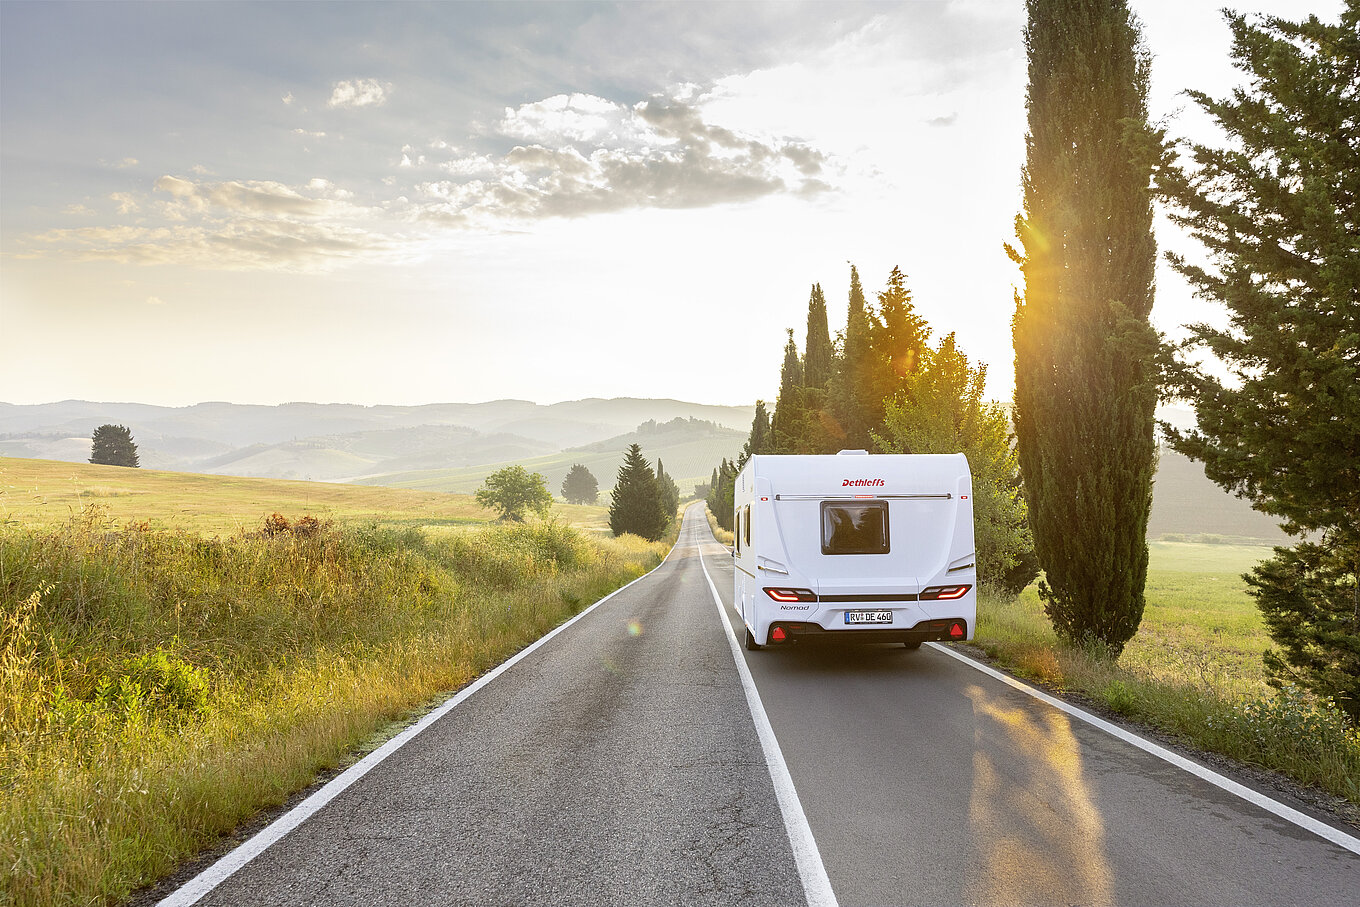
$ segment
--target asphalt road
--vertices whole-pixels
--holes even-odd
[[[589,613],[448,712],[197,901],[216,905],[577,904],[795,904],[806,900],[794,847],[809,831],[839,904],[1360,904],[1360,857],[930,648],[741,650],[807,821],[779,806],[772,772],[705,566],[736,634],[742,629],[730,606],[732,565],[693,509],[667,563]]]

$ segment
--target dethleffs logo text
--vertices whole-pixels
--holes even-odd
[[[841,487],[880,487],[885,485],[885,481],[879,477],[874,479],[844,479]]]

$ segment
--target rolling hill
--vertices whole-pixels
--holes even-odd
[[[747,438],[747,431],[730,429],[702,420],[677,418],[660,424],[650,420],[631,432],[587,445],[549,454],[500,461],[459,468],[416,470],[379,475],[356,479],[358,483],[454,493],[472,493],[491,472],[508,465],[520,465],[531,471],[543,474],[551,491],[559,495],[563,479],[573,464],[582,464],[595,476],[606,499],[629,445],[638,442],[644,457],[654,464],[658,457],[677,484],[683,497],[692,493],[695,483],[706,482],[722,458],[734,458]]]
[[[171,471],[291,479],[354,481],[374,476],[468,468],[550,456],[568,449],[618,438],[649,422],[695,420],[746,433],[754,407],[725,407],[666,400],[619,398],[569,401],[546,406],[526,401],[506,400],[475,404],[435,404],[411,407],[297,403],[269,406],[208,403],[176,408],[137,404],[76,401],[27,406],[0,403],[0,456],[87,462],[92,430],[102,423],[124,424],[132,431],[143,467]],[[739,443],[719,456],[733,456]]]

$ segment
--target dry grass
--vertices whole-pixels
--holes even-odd
[[[0,593],[5,604],[0,653],[0,903],[31,905],[116,903],[136,887],[152,881],[262,807],[279,803],[322,768],[337,765],[363,740],[491,667],[593,601],[659,562],[666,546],[633,539],[597,540],[559,523],[492,527],[432,534],[413,529],[329,528],[307,535],[249,533],[216,540],[186,533],[114,528],[95,508],[56,529],[12,527],[0,533]]]
[[[735,538],[733,532],[720,527],[715,516],[705,503],[704,511],[711,530],[714,536],[721,544],[730,546],[734,544]]]

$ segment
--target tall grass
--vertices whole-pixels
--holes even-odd
[[[592,540],[556,522],[427,534],[415,529],[340,528],[300,522],[285,532],[243,534],[224,540],[134,528],[113,531],[96,510],[58,529],[0,531],[0,871],[0,902],[27,905],[116,903],[137,887],[154,880],[264,806],[276,805],[386,724],[464,684],[591,602],[658,563],[666,548],[634,539]]]

